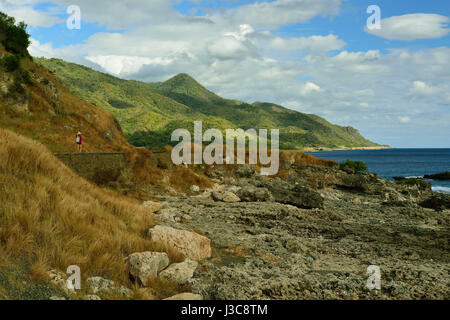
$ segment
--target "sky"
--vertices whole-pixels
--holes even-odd
[[[319,115],[336,124],[355,127],[367,138],[378,143],[403,148],[450,148],[450,0],[369,0],[273,0],[269,1],[235,0],[221,1],[203,0],[118,0],[0,0],[0,9],[18,20],[27,22],[32,41],[29,51],[34,56],[54,57],[81,64],[126,79],[145,81],[164,81],[179,73],[188,73],[209,89],[226,98],[237,99],[250,103],[260,101],[276,103],[295,110]],[[80,29],[68,29],[67,20],[74,17],[66,9],[74,5],[80,9]],[[375,4],[380,10],[380,29],[367,28],[374,21],[366,9]]]

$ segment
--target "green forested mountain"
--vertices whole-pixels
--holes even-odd
[[[82,98],[114,114],[118,119],[130,142],[138,146],[159,147],[170,143],[170,134],[177,128],[193,129],[193,120],[202,120],[205,128],[217,128],[222,130],[235,128],[250,129],[280,129],[280,147],[284,149],[301,149],[307,147],[369,147],[378,145],[361,136],[357,130],[351,127],[343,127],[332,124],[320,117],[291,110],[275,104],[258,102],[251,104],[222,98],[205,88],[187,74],[180,74],[164,82],[154,83],[147,83],[120,79],[82,66],[57,59],[46,59],[40,58],[34,60],[55,74],[76,94]]]

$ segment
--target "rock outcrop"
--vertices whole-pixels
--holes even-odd
[[[171,227],[158,225],[149,230],[149,235],[152,241],[166,244],[177,250],[187,258],[197,261],[211,257],[212,251],[210,244],[210,240],[206,237],[196,233],[184,230],[175,229]]]
[[[127,259],[129,263],[130,271],[130,275],[135,279],[139,281],[142,285],[146,286],[148,282],[151,278],[156,277],[159,272],[166,268],[169,264],[169,259],[166,253],[152,252],[144,252],[140,253],[134,253],[130,255]]]
[[[433,209],[438,211],[442,211],[446,209],[450,209],[450,195],[446,194],[435,193],[432,196],[421,202],[420,201],[420,206],[427,208]]]
[[[180,263],[175,263],[171,265],[166,269],[159,273],[159,277],[167,280],[175,282],[182,285],[187,284],[191,280],[198,265],[199,262],[187,259]]]
[[[100,277],[93,277],[89,278],[86,281],[89,291],[96,295],[97,294],[113,294],[115,293],[120,295],[125,298],[131,296],[132,292],[131,290],[123,286],[117,286],[114,281]]]
[[[213,191],[211,195],[214,200],[228,203],[233,203],[240,202],[241,200],[237,195],[229,191],[217,192]]]

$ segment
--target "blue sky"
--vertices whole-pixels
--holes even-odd
[[[326,18],[319,16],[314,18],[308,23],[290,24],[273,31],[275,35],[288,38],[302,36],[323,35],[334,34],[338,35],[347,42],[346,49],[350,51],[372,50],[378,49],[384,52],[392,47],[399,48],[407,48],[414,50],[431,47],[448,46],[450,40],[448,36],[443,38],[409,41],[392,41],[369,35],[363,30],[369,14],[366,14],[366,8],[370,5],[375,4],[382,8],[382,18],[420,12],[421,13],[438,13],[450,17],[450,3],[445,0],[415,1],[407,0],[380,0],[374,1],[354,0],[344,2],[339,16]],[[67,30],[65,20],[68,15],[65,11],[66,6],[48,2],[43,2],[35,4],[34,9],[45,12],[52,12],[52,8],[57,9],[59,14],[51,14],[65,21],[50,27],[30,27],[29,30],[33,37],[42,43],[53,42],[55,47],[61,47],[86,41],[91,36],[100,32],[121,32],[125,30],[109,30],[106,26],[99,23],[83,23],[83,27],[79,30]],[[210,10],[216,11],[225,8],[230,9],[255,2],[250,0],[241,1],[237,0],[218,1],[208,0],[204,1],[181,1],[174,3],[173,8],[183,14],[190,16],[203,16]]]
[[[33,55],[60,58],[89,66],[123,78],[145,81],[160,81],[182,72],[189,73],[207,87],[223,96],[248,101],[271,101],[299,111],[317,114],[338,125],[351,125],[359,129],[363,135],[377,142],[398,147],[450,147],[450,47],[449,23],[450,2],[442,0],[417,1],[395,0],[323,0],[221,1],[203,0],[189,1],[155,0],[150,1],[128,0],[118,2],[82,0],[26,0],[20,1],[0,0],[0,9],[28,23],[33,42],[30,51]],[[82,15],[82,26],[80,30],[70,30],[66,27],[67,7],[74,4],[80,7]],[[378,5],[381,10],[381,29],[372,31],[366,29],[367,10],[368,5]]]

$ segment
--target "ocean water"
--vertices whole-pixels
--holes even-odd
[[[422,177],[427,174],[433,174],[450,171],[450,149],[388,149],[384,150],[364,150],[342,151],[330,151],[308,152],[316,157],[340,162],[347,159],[364,161],[368,166],[370,172],[376,173],[381,177],[391,180],[395,177]],[[450,181],[430,181],[434,191],[450,194]]]

